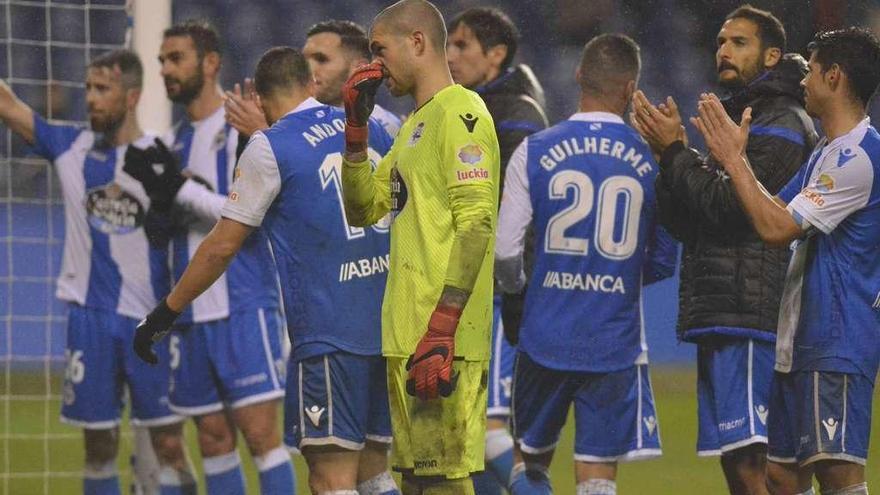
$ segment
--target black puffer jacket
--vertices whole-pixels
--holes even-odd
[[[661,171],[656,183],[661,223],[684,245],[681,272],[678,329],[679,338],[688,341],[699,341],[721,335],[774,340],[781,296],[790,250],[767,247],[755,232],[740,205],[727,175],[713,158],[704,156],[678,142],[666,149],[661,158]],[[785,56],[775,69],[765,73],[740,92],[726,99],[723,104],[732,119],[739,122],[744,109],[751,105],[753,118],[746,152],[757,178],[771,194],[776,194],[796,173],[809,156],[817,140],[813,123],[803,108],[803,97],[799,83],[805,73],[807,63],[798,55],[790,54]]]
[[[502,178],[512,154],[525,137],[548,127],[548,122],[545,111],[545,102],[543,89],[531,69],[525,65],[518,65],[487,84],[474,89],[483,99],[494,121],[499,142]],[[511,342],[515,344],[523,310],[525,289],[518,294],[503,294],[502,317],[505,334]],[[530,230],[525,238],[525,266],[527,274],[531,272],[534,235]]]

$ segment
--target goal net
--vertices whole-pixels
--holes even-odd
[[[0,127],[0,304],[0,494],[79,493],[83,454],[81,430],[60,424],[59,417],[65,362],[65,305],[54,298],[55,279],[60,264],[64,227],[60,189],[49,163],[30,154],[27,144],[4,127]],[[62,122],[82,122],[86,120],[84,85],[86,65],[93,56],[125,45],[131,21],[125,0],[0,0],[0,75],[23,101],[45,117]],[[129,481],[128,456],[131,436],[124,436],[119,457],[125,484]]]

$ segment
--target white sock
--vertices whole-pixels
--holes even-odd
[[[86,463],[84,467],[83,476],[87,479],[106,479],[116,477],[118,476],[118,470],[115,459],[102,464],[90,463]]]
[[[813,487],[810,487],[809,489],[803,492],[794,495],[815,495],[815,493]]]
[[[489,430],[486,434],[485,459],[491,460],[508,451],[514,447],[513,438],[506,429],[499,429]]]
[[[319,495],[358,495],[358,491],[356,490],[330,490],[332,491],[328,491],[320,492]]]
[[[377,495],[391,491],[399,490],[390,472],[386,471],[376,476],[357,485],[357,492],[361,495]]]
[[[290,462],[291,458],[287,450],[284,447],[280,446],[266,453],[262,456],[255,457],[253,458],[255,466],[257,467],[258,471],[262,472],[270,470],[279,465]]]
[[[213,475],[223,473],[237,468],[240,464],[240,457],[237,451],[234,451],[227,454],[211,457],[207,457],[203,458],[203,467],[206,475]]]
[[[577,484],[576,491],[577,495],[616,495],[616,481],[605,479],[591,479]]]
[[[160,484],[164,486],[187,486],[196,484],[196,480],[192,473],[192,469],[179,471],[171,466],[160,466],[159,479]],[[191,468],[189,465],[187,468]]]

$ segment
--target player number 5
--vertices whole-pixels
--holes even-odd
[[[172,335],[169,340],[170,366],[171,369],[176,370],[180,363],[180,350],[179,352],[180,337],[176,335]]]
[[[603,257],[614,260],[625,260],[634,254],[638,244],[639,221],[644,197],[644,191],[641,184],[634,178],[627,176],[611,176],[600,185],[597,195],[592,179],[586,174],[575,170],[564,170],[554,175],[549,182],[549,198],[559,200],[566,200],[570,190],[573,196],[573,203],[556,214],[548,221],[545,236],[545,252],[549,253],[582,256],[587,256],[590,239],[565,235],[568,229],[590,215],[595,205],[596,211],[594,238],[595,247]],[[615,239],[615,227],[621,219],[619,239]]]

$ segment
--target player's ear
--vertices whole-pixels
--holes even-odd
[[[507,56],[508,50],[508,46],[501,44],[492,47],[486,52],[489,59],[492,65],[500,69],[502,63]]]
[[[410,45],[413,50],[413,54],[417,56],[421,56],[425,52],[426,48],[427,41],[425,36],[423,32],[419,31],[413,31],[409,37]]]
[[[204,56],[202,62],[202,68],[205,73],[211,75],[214,79],[218,76],[220,68],[220,57],[219,53],[215,52],[207,52]]]
[[[142,93],[142,90],[139,88],[131,88],[126,91],[126,105],[128,110],[134,110],[137,106]]]
[[[781,59],[783,54],[781,49],[777,47],[766,48],[763,55],[764,59],[764,67],[769,69],[775,67]]]

